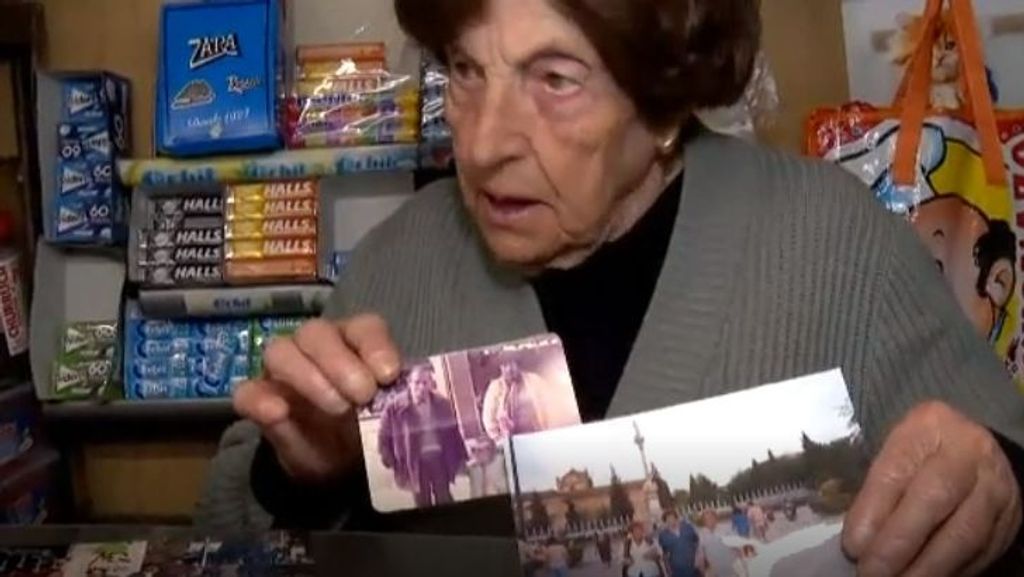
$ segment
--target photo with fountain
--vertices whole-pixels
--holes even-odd
[[[822,567],[823,560],[841,559],[840,540],[842,521],[866,475],[868,461],[842,373],[835,371],[684,405],[583,426],[513,437],[507,457],[522,566],[527,577],[789,577],[803,575],[802,567]]]

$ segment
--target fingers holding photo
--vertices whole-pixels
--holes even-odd
[[[872,466],[862,489],[849,513],[844,531],[843,549],[857,562],[860,574],[867,577],[897,575],[959,575],[974,566],[983,567],[1004,553],[1019,529],[1021,520],[1019,489],[1008,461],[991,432],[941,403],[926,403],[913,410],[892,432]]]

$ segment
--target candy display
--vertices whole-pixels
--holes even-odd
[[[222,0],[217,2],[165,3],[162,10],[161,38],[156,107],[156,138],[159,152],[173,156],[193,156],[263,150],[280,148],[277,98],[283,79],[282,57],[284,9],[279,0]]]
[[[126,316],[124,367],[125,396],[130,399],[220,398],[229,396],[237,383],[249,377],[262,362],[262,351],[272,337],[290,334],[306,319],[286,317],[261,318],[246,320],[194,320],[178,321],[145,319],[135,303],[128,303]]]
[[[416,170],[419,162],[418,147],[412,143],[355,148],[319,149],[296,151],[285,151],[259,156],[236,156],[195,159],[185,163],[165,158],[139,159],[126,159],[118,163],[119,174],[124,183],[137,186],[159,187],[184,184],[210,184],[258,180],[274,180],[292,178],[310,178],[351,173]]]
[[[140,238],[137,242],[138,254],[137,280],[145,286],[158,288],[217,285],[223,283],[224,237],[224,199],[221,189],[214,187],[207,191],[148,199],[147,222],[137,232]]]
[[[182,321],[154,320],[144,318],[135,303],[130,303],[126,308],[124,368],[125,397],[131,399],[149,399],[212,398],[229,396],[235,384],[248,376],[251,342],[249,321],[219,321],[197,320]]]
[[[122,241],[125,233],[125,193],[115,174],[115,161],[128,151],[127,127],[130,89],[127,80],[107,73],[61,75],[61,122],[57,125],[56,176],[56,192],[52,200],[53,241],[59,244],[114,244]]]
[[[226,195],[226,223],[224,227],[226,268],[225,275],[228,282],[242,284],[282,281],[297,281],[316,280],[318,271],[317,258],[319,252],[317,216],[319,211],[319,191],[317,183],[310,181],[286,182],[229,186]]]
[[[417,142],[419,136],[420,112],[419,108],[420,90],[413,78],[389,72],[386,60],[386,49],[383,43],[349,43],[299,47],[296,58],[295,82],[287,106],[286,130],[289,148],[337,147]]]
[[[111,384],[113,377],[113,364],[115,359],[118,330],[117,322],[86,322],[70,323],[65,327],[61,336],[60,351],[54,363],[52,381],[55,395],[62,399],[74,399],[98,396]]]

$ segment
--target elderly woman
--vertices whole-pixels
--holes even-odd
[[[868,479],[846,521],[843,546],[865,576],[976,574],[1009,551],[1021,526],[1022,506],[1014,464],[1024,435],[1024,406],[1000,365],[959,312],[939,273],[909,227],[882,211],[861,184],[834,168],[709,134],[694,121],[693,110],[735,102],[748,79],[760,39],[756,0],[395,0],[398,17],[408,34],[439,56],[451,72],[446,114],[452,126],[458,177],[426,189],[364,240],[322,319],[308,323],[292,339],[276,341],[266,353],[266,377],[242,385],[234,401],[239,412],[262,427],[263,441],[251,468],[252,489],[280,525],[329,526],[414,532],[512,533],[508,500],[498,499],[392,516],[377,516],[369,509],[354,411],[394,378],[404,358],[504,341],[550,331],[563,338],[581,413],[589,421],[662,407],[841,366],[865,434],[877,453]]]

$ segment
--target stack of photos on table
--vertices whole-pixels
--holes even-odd
[[[440,355],[406,366],[395,384],[382,390],[370,405],[359,413],[360,429],[372,502],[377,511],[389,512],[438,506],[487,497],[508,494],[505,466],[504,448],[511,436],[580,424],[580,418],[562,345],[558,337],[548,335],[489,347]]]
[[[526,577],[796,577],[856,575],[840,548],[842,521],[866,475],[868,462],[844,378],[836,371],[679,406],[572,428],[513,437],[506,452],[521,560]]]
[[[312,577],[315,573],[315,565],[309,554],[308,541],[304,535],[275,532],[264,536],[242,537],[221,540],[201,539],[178,535],[155,536],[146,541],[83,543],[62,546],[8,549],[0,548],[0,575],[18,577],[218,577],[228,575],[246,577],[268,576],[275,577]]]

